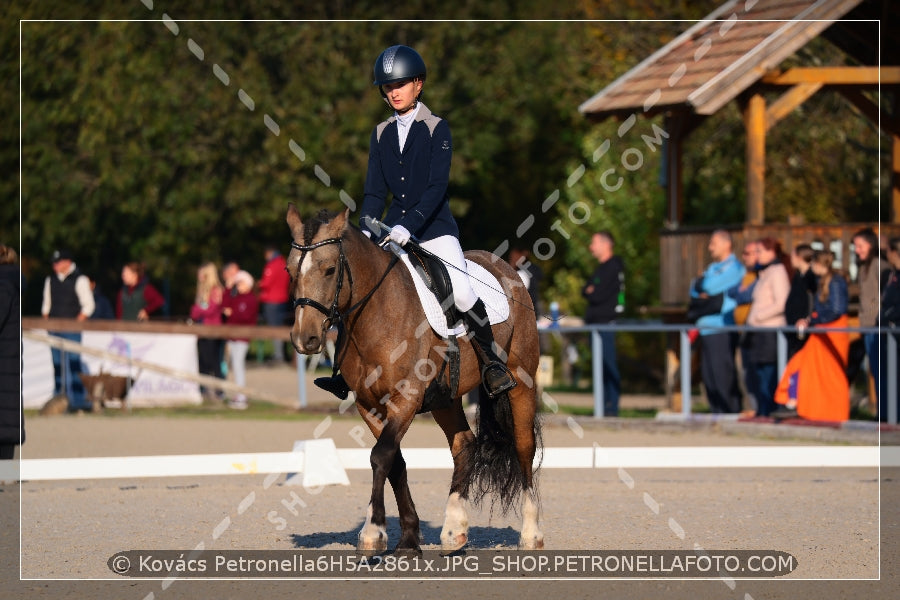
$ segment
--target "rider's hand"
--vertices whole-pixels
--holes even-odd
[[[390,240],[395,242],[402,247],[408,242],[411,236],[410,232],[406,228],[401,225],[395,225],[391,230],[388,236]]]

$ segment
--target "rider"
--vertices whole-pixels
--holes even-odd
[[[484,304],[471,288],[459,239],[459,230],[450,210],[448,188],[452,151],[450,130],[446,121],[435,115],[419,100],[426,77],[426,66],[420,55],[410,47],[396,44],[383,51],[374,64],[374,81],[384,100],[395,111],[391,117],[376,126],[371,136],[368,168],[361,210],[361,227],[365,235],[379,237],[381,233],[370,230],[365,224],[365,217],[380,218],[385,209],[388,193],[393,195],[383,222],[392,228],[387,237],[401,246],[413,238],[424,248],[445,261],[452,286],[455,305],[463,315],[466,326],[472,332],[474,345],[482,367],[482,381],[490,397],[494,397],[514,387],[516,383],[509,370],[493,349],[494,338]],[[340,395],[334,380],[321,386]]]

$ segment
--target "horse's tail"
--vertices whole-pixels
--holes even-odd
[[[492,495],[492,508],[499,502],[500,511],[505,514],[512,508],[518,506],[517,501],[521,493],[534,482],[526,479],[526,473],[520,464],[515,436],[513,412],[508,394],[503,394],[494,399],[490,399],[483,388],[481,390],[474,446],[471,451],[470,475],[464,483],[463,495],[476,504],[480,504],[486,495]],[[540,420],[536,416],[533,420],[533,433],[536,450],[541,448]]]

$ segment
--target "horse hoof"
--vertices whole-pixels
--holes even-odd
[[[518,547],[521,550],[540,550],[544,549],[544,541],[543,537],[534,537],[536,538],[527,539],[521,538]]]
[[[387,549],[386,545],[379,545],[358,545],[356,551],[358,555],[365,557],[370,557],[378,555],[383,554]]]
[[[445,539],[442,539],[442,553],[447,554],[457,551],[464,547],[468,541],[468,537],[466,533],[460,533],[458,534],[449,536]]]
[[[394,550],[394,555],[398,556],[415,558],[413,557],[420,557],[423,555],[422,551],[420,547],[399,547]]]
[[[387,540],[385,536],[381,536],[375,539],[367,540],[359,539],[357,546],[357,553],[364,556],[372,556],[383,553],[387,550]]]

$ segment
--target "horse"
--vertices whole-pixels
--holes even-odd
[[[422,411],[426,388],[437,388],[448,397],[428,409],[445,434],[454,466],[440,539],[443,554],[461,550],[468,542],[468,516],[465,502],[479,503],[489,494],[505,512],[512,507],[522,515],[519,549],[543,549],[544,540],[539,523],[540,502],[535,484],[534,459],[541,440],[535,378],[539,360],[539,343],[534,309],[527,290],[512,267],[491,253],[479,250],[465,252],[465,256],[490,271],[502,285],[510,306],[509,319],[493,326],[496,345],[508,356],[507,363],[518,385],[492,401],[483,393],[478,413],[477,435],[471,430],[462,405],[462,395],[481,384],[478,357],[467,339],[458,344],[459,370],[455,398],[440,366],[447,355],[448,343],[429,327],[409,271],[397,259],[349,223],[349,209],[334,215],[324,210],[304,223],[294,203],[289,204],[286,220],[293,239],[287,261],[295,319],[290,332],[291,343],[299,354],[320,353],[328,330],[338,324],[342,331],[336,358],[349,388],[355,393],[355,406],[376,439],[370,457],[373,476],[371,495],[363,525],[358,535],[357,553],[370,556],[388,551],[384,498],[386,481],[390,481],[397,503],[401,532],[394,553],[421,553],[419,520],[408,483],[407,468],[399,445],[417,413]]]

